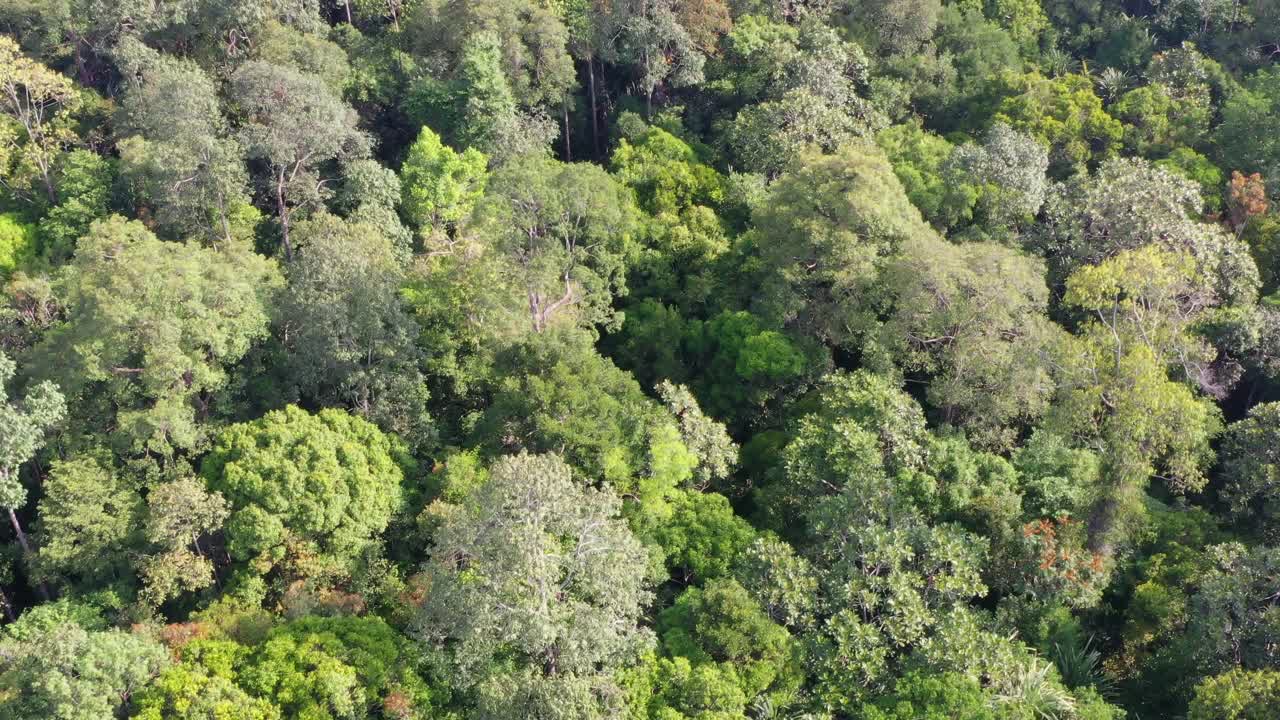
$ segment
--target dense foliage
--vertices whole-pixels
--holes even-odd
[[[0,0],[0,510],[0,717],[16,720],[923,720],[1248,720],[1280,717],[1280,64],[1280,3],[1269,0],[102,0]]]

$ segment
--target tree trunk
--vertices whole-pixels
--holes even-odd
[[[346,21],[349,25],[353,25],[352,16],[351,5],[350,0],[345,0],[344,5],[345,7]]]
[[[570,136],[569,115],[568,102],[567,97],[562,104],[563,112],[563,125],[565,162],[572,162],[571,140]]]
[[[15,622],[16,618],[12,606],[2,588],[0,588],[0,605],[3,605],[5,614],[10,622]]]
[[[597,101],[594,67],[594,56],[589,56],[587,61],[588,65],[589,90],[592,133],[593,144],[594,148],[594,157],[599,160],[601,153],[599,131]]]
[[[23,552],[25,558],[29,560],[32,555],[32,551],[26,535],[22,528],[15,511],[12,507],[7,509],[11,523]],[[46,586],[43,582],[38,582],[38,588],[44,601],[50,601],[51,597]]]
[[[284,190],[283,172],[278,178],[276,191],[277,201],[277,208],[282,230],[282,245],[284,252],[286,261],[291,261],[292,257],[292,253],[290,241],[290,222],[289,211]]]
[[[42,163],[41,171],[48,199],[51,205],[57,204],[57,195],[56,188],[53,181],[51,169],[47,165]]]

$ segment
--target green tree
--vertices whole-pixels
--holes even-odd
[[[1190,720],[1262,720],[1270,716],[1280,701],[1280,672],[1273,670],[1248,671],[1235,669],[1221,675],[1205,680],[1198,685],[1188,716]]]
[[[695,476],[696,484],[701,488],[705,488],[715,481],[725,479],[736,467],[738,460],[738,447],[730,438],[724,426],[703,414],[696,400],[687,388],[663,381],[654,389],[678,422],[682,441],[698,460]]]
[[[39,233],[42,255],[52,265],[62,265],[73,257],[79,239],[87,233],[94,221],[107,217],[109,201],[116,178],[114,163],[91,150],[76,149],[61,155],[57,167],[57,181],[58,203],[50,208],[39,224]]]
[[[641,281],[635,289],[643,296],[682,297],[682,307],[695,307],[707,304],[716,289],[717,279],[714,275],[717,262],[730,251],[730,241],[724,223],[714,210],[726,200],[725,178],[700,160],[692,146],[661,128],[646,125],[643,131],[621,139],[611,158],[611,173],[635,192],[637,204],[645,214],[637,235],[643,247],[631,275]]]
[[[281,720],[281,710],[269,701],[252,696],[228,678],[190,661],[168,668],[158,676],[152,684],[135,696],[132,720]]]
[[[269,186],[280,227],[282,245],[286,259],[292,259],[293,248],[290,238],[294,208],[313,206],[322,199],[324,185],[319,174],[323,163],[339,158],[360,157],[368,151],[368,139],[357,127],[357,114],[336,96],[321,79],[291,68],[254,60],[242,64],[232,78],[230,96],[243,118],[238,136],[249,157],[263,161],[269,172]]]
[[[63,420],[66,413],[65,398],[53,383],[45,381],[35,386],[20,400],[10,400],[5,387],[13,379],[17,365],[5,355],[0,352],[0,505],[6,509],[11,524],[25,555],[31,556],[31,547],[15,511],[27,503],[27,491],[19,477],[20,467],[35,456],[36,452],[44,446],[46,433]]]
[[[5,117],[0,127],[0,184],[11,197],[29,202],[41,201],[52,205],[58,201],[54,173],[57,160],[66,147],[77,140],[72,119],[80,104],[80,93],[72,80],[25,56],[16,42],[7,35],[0,38],[0,109]]]
[[[226,528],[229,554],[261,574],[281,565],[287,573],[318,578],[344,575],[345,564],[361,552],[387,525],[400,503],[403,476],[398,445],[368,422],[339,410],[327,409],[313,415],[292,405],[251,422],[231,426],[218,435],[201,468],[209,488],[224,495],[232,511]]]
[[[1012,447],[1021,428],[1036,421],[1045,410],[1054,389],[1047,356],[1057,330],[1046,316],[1049,294],[1043,280],[1044,265],[1014,250],[987,242],[955,246],[942,240],[906,242],[900,255],[886,262],[881,278],[894,305],[877,336],[889,359],[908,373],[929,375],[927,397],[946,423],[964,427],[985,446],[1001,448]],[[872,356],[871,348],[863,346],[864,357]]]
[[[764,277],[758,301],[765,317],[776,323],[789,325],[833,344],[849,343],[868,323],[863,298],[874,280],[878,261],[898,251],[908,239],[935,237],[934,233],[911,204],[887,159],[876,147],[853,144],[833,156],[810,156],[774,184],[767,202],[755,218]]]
[[[733,576],[750,592],[774,621],[792,630],[805,629],[813,622],[817,601],[817,576],[814,569],[805,557],[798,555],[790,544],[768,533],[759,536],[736,556]]]
[[[1280,133],[1280,69],[1266,68],[1258,71],[1248,78],[1243,89],[1231,95],[1223,104],[1221,110],[1221,122],[1215,132],[1217,158],[1224,169],[1246,172],[1260,172],[1271,184],[1280,178],[1280,143],[1276,140]]]
[[[396,258],[401,265],[407,265],[414,248],[414,234],[401,220],[400,212],[402,193],[400,178],[394,171],[371,158],[361,158],[344,164],[342,170],[342,185],[334,195],[331,206],[349,222],[372,226],[388,238]]]
[[[320,78],[330,87],[335,96],[341,96],[350,77],[351,71],[346,51],[321,33],[307,31],[289,24],[268,19],[257,31],[252,50],[251,58],[273,65],[295,69],[300,72]]]
[[[1196,182],[1199,186],[1200,192],[1204,200],[1204,209],[1209,213],[1216,213],[1221,210],[1225,183],[1222,171],[1203,155],[1189,148],[1176,148],[1166,157],[1156,161],[1155,166],[1181,175]]]
[[[976,198],[976,190],[970,182],[955,184],[954,179],[945,175],[944,171],[955,147],[945,139],[924,129],[922,124],[909,122],[890,126],[876,134],[876,142],[885,152],[910,201],[934,227],[945,230],[971,214],[973,202]]]
[[[1221,450],[1222,476],[1225,480],[1223,495],[1233,516],[1265,531],[1274,526],[1274,519],[1280,510],[1276,503],[1280,498],[1280,458],[1278,454],[1276,433],[1280,428],[1280,403],[1261,403],[1250,408],[1246,417],[1230,425],[1223,438]]]
[[[556,108],[577,83],[568,46],[572,32],[566,25],[568,8],[561,5],[548,7],[529,0],[479,0],[475,2],[448,1],[436,4],[415,4],[407,21],[407,44],[411,52],[430,64],[442,67],[444,76],[455,76],[465,71],[467,49],[483,36],[488,36],[484,43],[492,41],[495,51],[493,68],[518,105],[527,108]]]
[[[795,422],[790,439],[782,453],[782,476],[759,491],[757,503],[772,527],[790,537],[802,536],[804,515],[822,498],[837,494],[852,486],[870,494],[872,486],[882,492],[893,484],[889,478],[921,467],[926,457],[924,416],[918,404],[889,379],[863,370],[852,374],[837,372],[826,377],[814,397],[816,407]]]
[[[35,259],[37,246],[36,226],[26,222],[23,218],[15,213],[0,213],[0,278],[7,278],[17,271],[25,268]]]
[[[542,333],[562,317],[572,318],[573,324],[588,326],[614,323],[613,297],[626,293],[625,267],[632,250],[632,233],[635,222],[634,205],[626,189],[600,169],[586,164],[565,164],[547,158],[529,157],[508,164],[492,174],[486,194],[477,208],[473,229],[494,249],[503,271],[520,295],[510,301],[527,307],[532,331]]]
[[[907,2],[895,2],[891,0],[856,0],[849,9],[854,36],[869,47],[877,48],[881,54],[909,54],[916,51],[933,36],[943,4],[938,0],[911,0]]]
[[[557,133],[556,124],[540,108],[524,109],[519,104],[502,67],[502,47],[500,38],[491,32],[481,32],[467,40],[457,72],[453,93],[457,104],[454,136],[459,147],[473,148],[490,158],[493,163],[501,164],[526,154],[545,155]],[[462,7],[468,3],[453,3]]]
[[[889,678],[896,648],[928,647],[933,640],[948,644],[948,626],[968,602],[987,593],[981,574],[989,541],[951,525],[928,526],[888,490],[874,490],[860,485],[820,503],[808,516],[816,543],[811,552],[815,566],[825,569],[819,584],[824,597],[837,611],[825,621],[819,634],[810,641],[819,669],[814,678],[818,695],[836,706],[854,705],[867,699],[868,691],[881,686]]]
[[[403,189],[403,208],[410,221],[426,236],[445,235],[469,216],[475,204],[484,193],[487,180],[486,157],[472,147],[460,154],[443,144],[438,136],[429,128],[424,126],[415,142],[411,145],[401,171],[401,182]]]
[[[139,532],[143,511],[142,497],[127,479],[110,467],[110,459],[99,454],[88,454],[54,462],[43,486],[44,495],[38,502],[40,547],[36,559],[36,574],[43,580],[68,588],[97,588],[128,580],[131,554],[136,551],[141,539]]]
[[[648,634],[638,623],[649,598],[644,577],[645,550],[619,517],[621,501],[609,491],[584,488],[558,456],[522,454],[501,459],[492,466],[489,480],[466,499],[460,512],[447,520],[437,534],[427,569],[432,589],[422,608],[416,631],[454,685],[476,691],[476,717],[596,718],[609,716],[618,696],[613,672],[634,661],[650,642]]]
[[[404,275],[389,238],[368,222],[344,220],[324,213],[297,224],[294,235],[298,248],[296,258],[287,268],[289,286],[279,300],[275,321],[276,334],[288,353],[281,381],[296,386],[303,397],[321,406],[342,405],[389,432],[395,432],[419,447],[433,437],[433,427],[426,413],[428,391],[418,366],[419,354],[415,343],[419,327],[402,307],[399,294]]]
[[[1175,253],[1188,253],[1193,257],[1206,286],[1221,302],[1251,304],[1256,296],[1257,271],[1242,245],[1218,228],[1199,221],[1194,214],[1198,213],[1204,202],[1194,181],[1135,157],[1105,161],[1091,177],[1077,177],[1052,189],[1045,203],[1042,222],[1028,234],[1027,243],[1047,257],[1052,285],[1057,285],[1082,264],[1096,264],[1120,252],[1154,245]]]
[[[584,333],[547,333],[513,346],[498,357],[491,400],[475,427],[473,439],[494,452],[503,451],[556,452],[583,475],[607,482],[618,493],[638,497],[642,505],[656,504],[659,508],[666,494],[693,477],[700,460],[684,445],[677,420],[644,394],[633,378],[596,353]]]
[[[152,487],[147,495],[147,512],[143,530],[147,540],[155,549],[141,561],[139,573],[142,581],[141,598],[148,606],[154,608],[183,593],[201,590],[214,582],[214,565],[199,540],[221,529],[229,514],[228,505],[220,493],[207,491],[203,483],[194,478],[183,478]]]
[[[689,717],[739,718],[746,717],[747,700],[732,667],[715,663],[693,663],[685,657],[661,658],[650,656],[645,663],[633,669],[628,675],[631,684],[627,689],[633,707],[644,708],[645,716],[682,720]]]
[[[869,136],[878,124],[868,111],[853,115],[844,108],[833,105],[824,98],[805,88],[788,90],[783,96],[744,108],[727,129],[728,139],[735,156],[745,170],[775,177],[788,169],[794,159],[806,153],[833,153],[843,146],[854,143],[861,137]]]
[[[654,96],[658,88],[668,85],[675,87],[691,86],[702,82],[705,56],[690,32],[681,21],[679,10],[682,3],[675,0],[627,0],[612,7],[609,24],[618,30],[618,39],[614,47],[618,59],[631,66],[637,76],[637,85],[645,99],[647,114],[651,117]]]
[[[1049,186],[1046,175],[1049,165],[1048,153],[1042,144],[1030,135],[1019,132],[1001,123],[996,123],[988,132],[982,144],[964,144],[955,149],[944,168],[944,181],[949,188],[963,188],[965,184],[972,185],[974,194],[973,227],[964,233],[969,236],[1006,242],[1021,229],[1031,226],[1045,199]]]
[[[0,645],[0,711],[16,720],[97,720],[114,717],[128,705],[133,695],[141,690],[171,662],[164,646],[141,636],[115,629],[105,630],[95,627],[83,627],[71,618],[50,618],[51,622],[41,622],[32,611],[6,629]]]
[[[1249,548],[1239,543],[1225,543],[1200,550],[1209,560],[1209,568],[1199,577],[1186,609],[1188,646],[1197,649],[1188,675],[1207,678],[1237,668],[1248,671],[1274,669],[1276,665],[1274,609],[1265,588],[1272,583],[1280,564],[1280,553],[1274,548],[1260,546]]]
[[[431,690],[417,672],[409,641],[377,617],[325,617],[309,616],[271,628],[259,637],[230,639],[216,632],[209,639],[198,639],[182,646],[182,662],[167,669],[134,700],[134,720],[207,720],[226,718],[234,720],[277,720],[281,718],[303,717],[327,720],[379,717],[429,717],[433,709]]]
[[[228,367],[245,356],[253,342],[265,336],[268,324],[267,303],[281,283],[275,263],[241,248],[217,250],[160,241],[140,223],[115,217],[95,222],[88,235],[81,239],[61,294],[67,321],[47,335],[34,354],[41,366],[38,375],[56,378],[74,402],[75,433],[88,432],[95,422],[108,422],[117,428],[112,441],[123,452],[169,456],[176,450],[198,448],[206,432],[201,423],[211,412],[215,394],[228,384]]]
[[[1077,171],[1092,161],[1097,161],[1110,156],[1122,141],[1123,125],[1107,113],[1088,78],[1075,74],[1049,79],[1034,73],[1024,75],[1011,75],[1006,78],[1008,96],[1000,104],[994,119],[1008,124],[1013,129],[1029,133],[1050,147],[1050,170],[1058,178]]]
[[[251,237],[254,212],[250,206],[247,191],[248,176],[239,144],[229,134],[229,128],[220,108],[215,83],[195,64],[148,51],[129,69],[135,77],[121,101],[120,115],[122,175],[138,186],[139,199],[155,203],[157,219],[166,234],[181,238],[191,237],[209,242],[228,242]]]
[[[794,682],[793,641],[786,629],[774,623],[745,589],[734,579],[711,580],[702,588],[693,587],[684,591],[671,606],[660,613],[657,626],[664,650],[673,657],[687,657],[692,664],[719,663],[732,669],[745,698],[752,699],[774,686],[781,691],[790,682]]]
[[[822,22],[806,22],[794,27],[749,16],[740,18],[737,26],[724,40],[724,56],[713,63],[714,80],[709,84],[728,116],[724,134],[738,168],[777,177],[802,152],[813,147],[829,153],[857,136],[866,136],[881,126],[883,119],[866,97],[870,63],[862,49]]]
[[[754,529],[743,519],[735,514],[727,498],[720,494],[682,491],[672,499],[670,515],[659,519],[651,528],[645,528],[646,539],[657,543],[665,555],[667,565],[676,579],[684,583],[695,582],[703,583],[728,576],[734,562],[756,537]]]
[[[1199,147],[1207,135],[1212,112],[1207,95],[1201,97],[1199,104],[1190,102],[1184,97],[1175,97],[1172,90],[1161,84],[1151,84],[1127,92],[1112,106],[1111,113],[1125,124],[1125,147],[1147,158],[1165,154],[1180,146]]]
[[[1141,510],[1140,494],[1153,474],[1162,476],[1172,492],[1198,491],[1206,483],[1205,467],[1214,456],[1208,442],[1222,429],[1219,410],[1169,374],[1181,360],[1183,377],[1196,378],[1195,364],[1212,358],[1203,341],[1186,334],[1187,302],[1195,307],[1195,267],[1190,257],[1150,247],[1122,252],[1097,266],[1083,267],[1068,280],[1064,302],[1093,316],[1059,351],[1058,395],[1046,418],[1047,427],[1100,453],[1107,482],[1090,515],[1090,549],[1109,555],[1126,520]]]
[[[1007,28],[1008,15],[993,5],[1018,3],[1023,0],[999,0],[990,3],[970,2],[948,3],[942,8],[932,46],[926,44],[919,52],[888,59],[884,66],[884,76],[876,80],[873,87],[875,93],[888,101],[904,95],[898,102],[911,104],[902,111],[913,111],[928,118],[931,127],[942,133],[959,130],[972,133],[987,125],[993,100],[998,96],[1001,79],[1007,73],[1017,73],[1025,69],[1024,55],[1035,55],[1038,50],[1027,53]]]
[[[998,716],[989,696],[975,679],[958,674],[928,675],[916,672],[905,676],[896,682],[892,693],[863,706],[859,715],[869,720],[996,720]]]

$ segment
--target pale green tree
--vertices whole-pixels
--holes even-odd
[[[527,154],[546,155],[557,132],[556,124],[540,107],[526,108],[520,105],[502,67],[502,40],[491,32],[482,32],[470,38],[462,50],[462,57],[455,82],[458,104],[454,136],[459,147],[475,148],[497,165]]]
[[[143,531],[146,540],[156,548],[141,561],[140,574],[143,586],[140,592],[142,599],[152,607],[157,607],[165,601],[182,593],[199,590],[212,584],[214,579],[214,567],[207,550],[201,544],[201,539],[220,529],[230,513],[227,504],[220,493],[208,491],[198,479],[187,477],[158,485],[150,489],[146,497],[147,508]]]
[[[864,299],[873,286],[879,261],[898,252],[909,239],[937,237],[908,198],[883,152],[873,145],[853,143],[831,156],[809,155],[774,184],[769,197],[754,218],[764,277],[755,301],[766,318],[778,324],[791,326],[833,344],[847,343],[865,331],[874,317]]]
[[[32,610],[7,629],[0,646],[0,713],[15,720],[98,720],[115,717],[127,707],[133,695],[140,691],[171,662],[168,650],[153,640],[117,629],[85,628],[70,617],[42,616]]]
[[[66,413],[65,398],[53,383],[45,381],[35,386],[21,400],[9,398],[5,386],[13,379],[17,365],[5,355],[0,352],[0,507],[5,507],[16,536],[25,554],[31,556],[31,546],[15,511],[27,503],[27,491],[19,478],[20,466],[30,460],[45,443],[46,433],[63,419]]]
[[[986,446],[1010,448],[1023,427],[1036,421],[1047,407],[1053,388],[1047,351],[1057,337],[1056,327],[1046,317],[1049,293],[1044,281],[1044,264],[1020,251],[992,243],[955,244],[935,239],[907,242],[901,254],[887,261],[880,275],[893,306],[876,337],[888,360],[905,371],[929,376],[927,397],[946,423],[965,427]],[[876,355],[872,347],[864,346],[863,353],[869,359]]]
[[[602,718],[616,715],[621,698],[614,672],[635,661],[652,640],[640,621],[650,596],[645,583],[646,551],[619,517],[622,502],[610,491],[585,487],[556,455],[522,455],[500,458],[491,468],[489,480],[464,501],[461,511],[449,518],[437,533],[426,569],[432,588],[415,630],[456,686],[475,690],[477,698],[476,718]]]
[[[126,67],[132,77],[121,100],[119,121],[122,174],[136,186],[140,198],[155,204],[157,218],[164,233],[183,240],[190,237],[212,242],[229,242],[235,239],[250,239],[256,212],[249,203],[247,174],[240,145],[232,135],[219,105],[216,85],[198,65],[147,49],[137,52],[136,67]]]
[[[141,496],[130,480],[110,466],[110,458],[101,453],[91,453],[53,462],[43,487],[44,493],[38,504],[40,545],[35,564],[36,574],[44,581],[66,588],[93,588],[111,585],[128,576],[131,555],[139,545],[143,504]]]
[[[399,292],[404,273],[390,238],[368,222],[346,220],[324,213],[296,225],[295,236],[299,246],[294,260],[287,268],[289,285],[276,307],[275,332],[288,354],[281,381],[296,386],[301,396],[324,406],[342,404],[368,420],[419,445],[431,439],[433,427],[425,409],[429,395],[418,365],[420,354],[414,342],[420,330],[401,305]]]
[[[1143,506],[1139,500],[1149,478],[1158,474],[1173,493],[1197,492],[1207,481],[1205,471],[1214,454],[1208,443],[1221,429],[1220,411],[1183,380],[1198,377],[1197,367],[1213,359],[1214,351],[1201,339],[1189,333],[1188,325],[1208,303],[1197,282],[1195,262],[1190,256],[1150,247],[1125,251],[1100,264],[1083,268],[1069,278],[1064,303],[1089,315],[1077,334],[1065,339],[1056,354],[1058,394],[1047,415],[1047,427],[1101,454],[1106,481],[1089,517],[1090,549],[1108,556]],[[1170,368],[1179,369],[1182,377],[1171,376]]]

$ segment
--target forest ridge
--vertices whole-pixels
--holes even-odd
[[[1280,32],[1280,0],[0,0],[0,718],[7,720],[1274,720],[1280,716]]]

